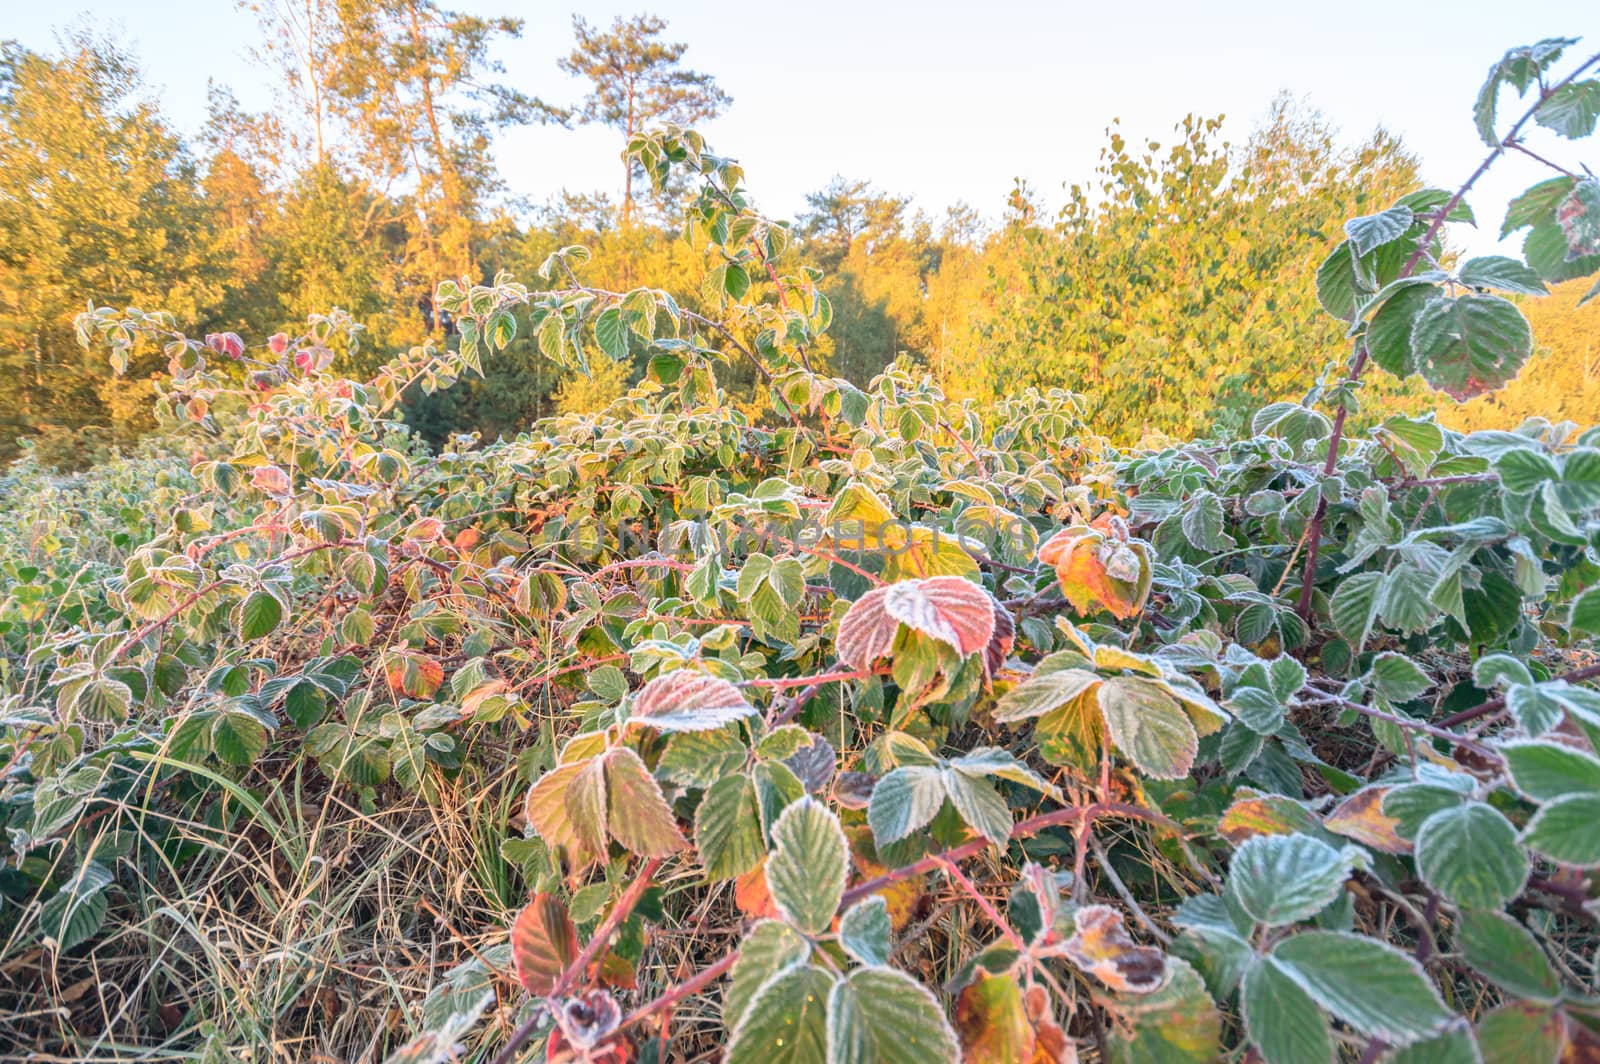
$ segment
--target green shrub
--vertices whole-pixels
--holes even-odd
[[[788,230],[751,210],[738,166],[683,129],[635,136],[629,152],[657,183],[676,167],[701,182],[686,231],[712,264],[705,317],[656,288],[617,293],[583,285],[584,249],[563,248],[540,271],[551,289],[444,283],[437,295],[460,329],[457,349],[413,348],[363,383],[333,373],[330,353],[355,327],[332,317],[251,348],[231,335],[192,341],[166,316],[99,308],[79,322],[120,363],[153,344],[171,360],[160,412],[220,433],[228,446],[153,488],[130,483],[146,466],[109,466],[46,578],[12,564],[1,800],[14,856],[0,882],[6,977],[59,1004],[24,1035],[90,1056],[111,1044],[428,1060],[510,1058],[539,1043],[550,1060],[667,1059],[725,1045],[728,1061],[1072,1059],[1080,1044],[1111,1060],[1582,1060],[1596,1045],[1594,868],[1600,865],[1599,665],[1600,431],[1531,423],[1519,432],[1454,433],[1428,418],[1392,418],[1359,437],[1344,431],[1371,366],[1462,397],[1515,376],[1533,342],[1512,295],[1600,269],[1600,180],[1566,173],[1514,201],[1507,227],[1530,229],[1525,257],[1440,262],[1444,226],[1469,219],[1463,194],[1428,190],[1350,224],[1320,272],[1319,297],[1352,341],[1305,403],[1265,407],[1240,442],[1120,451],[1092,434],[1073,395],[1029,392],[982,410],[895,369],[861,389],[810,367],[831,312],[814,272],[777,273]],[[602,413],[545,420],[514,441],[429,455],[406,447],[396,404],[472,373],[526,327],[546,357],[582,370],[645,353],[649,376]],[[1498,62],[1475,111],[1493,163],[1535,122],[1573,139],[1593,131],[1600,80],[1550,73],[1567,41],[1543,41]],[[737,361],[766,381],[771,407],[755,417],[724,400],[717,372]],[[74,1023],[70,971],[97,986],[107,966],[120,974]],[[1494,105],[1506,85],[1534,100],[1503,136]],[[116,493],[133,491],[138,528],[112,531]],[[12,506],[68,525],[31,487]],[[248,404],[228,382],[234,360],[249,374]]]

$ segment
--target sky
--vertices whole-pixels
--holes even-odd
[[[1506,48],[1551,36],[1584,36],[1588,51],[1600,46],[1600,6],[1592,0],[1460,0],[1450,4],[1347,1],[1331,6],[1282,2],[1045,2],[955,3],[942,0],[817,0],[746,3],[659,0],[646,6],[582,6],[591,23],[648,10],[668,19],[670,39],[688,41],[687,65],[714,75],[734,102],[728,113],[701,127],[713,149],[743,162],[749,184],[767,213],[790,218],[835,174],[864,178],[936,215],[961,200],[996,218],[1016,177],[1025,179],[1052,205],[1060,203],[1064,184],[1089,181],[1109,123],[1119,117],[1125,134],[1166,141],[1185,113],[1226,114],[1229,139],[1243,140],[1283,90],[1321,110],[1353,143],[1381,125],[1398,134],[1421,159],[1426,182],[1454,188],[1475,168],[1486,150],[1471,125],[1471,103],[1488,67]],[[81,18],[132,46],[165,111],[181,131],[194,132],[204,120],[208,78],[230,85],[246,108],[265,108],[273,99],[272,73],[250,58],[257,23],[230,0],[67,0],[53,5],[2,0],[0,35],[46,51],[60,28]],[[512,195],[540,202],[563,190],[621,192],[620,138],[608,129],[534,127],[500,134],[495,154]],[[566,3],[454,0],[453,7],[526,19],[523,35],[496,47],[508,81],[553,103],[575,103],[584,87],[556,69],[556,59],[571,49],[573,0]],[[1506,200],[1545,174],[1530,160],[1518,156],[1497,164],[1473,196],[1484,232],[1455,236],[1470,251],[1491,250]],[[1600,167],[1592,145],[1562,143],[1542,131],[1536,136],[1559,162]]]

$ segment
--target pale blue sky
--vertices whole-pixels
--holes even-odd
[[[964,3],[843,0],[739,4],[685,1],[582,7],[592,23],[648,9],[670,20],[672,37],[690,42],[689,65],[714,74],[735,103],[725,116],[703,127],[716,150],[740,158],[765,209],[790,216],[836,172],[867,178],[935,213],[961,199],[996,217],[1015,176],[1026,178],[1054,204],[1064,182],[1089,179],[1109,121],[1119,115],[1127,133],[1165,139],[1185,112],[1226,113],[1232,139],[1242,139],[1280,89],[1308,99],[1355,140],[1382,123],[1421,156],[1427,181],[1453,187],[1473,169],[1485,151],[1471,126],[1470,105],[1487,67],[1507,47],[1554,35],[1584,36],[1588,50],[1600,46],[1600,7],[1591,0],[1461,0],[1452,4],[1349,1],[1330,6],[1282,2]],[[248,108],[270,101],[269,75],[248,57],[256,23],[229,0],[66,0],[60,5],[4,0],[0,35],[47,49],[56,28],[83,14],[133,45],[168,114],[187,132],[203,120],[208,76],[229,84]],[[617,137],[610,130],[535,128],[508,132],[496,147],[500,165],[513,193],[541,200],[561,189],[618,188]],[[553,101],[575,101],[582,88],[555,69],[555,59],[571,48],[572,3],[456,1],[458,8],[525,17],[524,37],[497,50],[514,84]],[[1487,248],[1508,197],[1541,176],[1529,159],[1508,159],[1473,198],[1486,233],[1468,245]],[[1574,145],[1543,138],[1558,160],[1600,167],[1594,140]]]

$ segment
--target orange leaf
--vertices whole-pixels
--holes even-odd
[[[560,765],[543,775],[531,788],[525,802],[525,817],[545,844],[554,850],[565,851],[569,864],[575,869],[587,866],[597,856],[580,835],[567,810],[566,795],[578,775],[590,763],[584,760]]]
[[[577,932],[562,901],[549,894],[540,892],[517,916],[512,926],[511,941],[514,968],[519,981],[528,992],[537,996],[547,996],[553,992],[562,974],[578,954]]]
[[[780,918],[769,892],[765,872],[765,858],[761,862],[735,880],[735,902],[740,911],[752,919]]]
[[[1113,990],[1147,993],[1158,989],[1164,981],[1166,967],[1164,955],[1156,948],[1137,945],[1126,932],[1121,913],[1106,905],[1091,905],[1079,909],[1075,915],[1077,931],[1061,946],[1061,952],[1085,971],[1094,975]]]
[[[665,857],[687,846],[660,787],[638,755],[626,747],[619,747],[604,755],[608,806],[607,822],[612,836],[627,849],[642,856]]]
[[[963,988],[957,999],[955,1017],[965,1064],[1076,1064],[1076,1050],[1050,1015],[1048,996],[1042,986],[1035,985],[1024,992],[1013,974],[993,975],[979,968],[973,981]]]
[[[1301,833],[1314,835],[1318,826],[1317,818],[1298,802],[1282,796],[1257,794],[1247,789],[1242,789],[1219,821],[1218,832],[1235,847],[1253,836]]]
[[[411,698],[423,700],[432,698],[442,684],[444,675],[442,665],[431,657],[408,653],[399,653],[390,658],[386,671],[386,678],[391,688],[398,689]]]
[[[1328,831],[1350,838],[1381,852],[1397,855],[1409,852],[1413,844],[1397,835],[1398,820],[1382,813],[1382,800],[1391,788],[1385,786],[1366,787],[1351,795],[1338,805],[1323,821]]]
[[[926,876],[916,875],[896,881],[874,892],[885,899],[892,926],[898,932],[911,923],[926,892]],[[887,874],[890,869],[876,860],[876,852],[870,829],[864,825],[845,829],[850,846],[852,863],[862,880],[871,880]]]
[[[1059,531],[1039,547],[1038,556],[1041,562],[1054,567],[1064,595],[1080,615],[1088,615],[1098,608],[1106,609],[1119,619],[1130,619],[1141,612],[1150,591],[1152,570],[1146,545],[1138,540],[1130,540],[1125,526],[1118,520],[1107,521],[1103,531],[1098,518],[1095,525],[1073,525]]]

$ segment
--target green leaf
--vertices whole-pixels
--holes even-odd
[[[1600,793],[1600,759],[1571,747],[1547,742],[1523,741],[1502,744],[1499,748],[1517,790],[1535,801],[1550,801],[1576,793]]]
[[[1556,209],[1556,218],[1565,238],[1567,249],[1565,259],[1569,264],[1600,253],[1600,178],[1586,177],[1575,183],[1569,195]]]
[[[897,970],[884,967],[868,967],[857,970],[834,984],[828,1003],[827,1020],[827,1064],[920,1064],[933,1061],[956,1062],[959,1056],[959,1044],[936,999],[926,987]]]
[[[1501,240],[1519,229],[1552,221],[1557,207],[1569,194],[1576,179],[1571,176],[1561,176],[1535,184],[1516,197],[1508,206],[1507,213],[1500,232]]]
[[[1377,617],[1379,596],[1384,580],[1384,574],[1380,572],[1365,572],[1356,574],[1344,580],[1334,592],[1329,604],[1331,621],[1336,631],[1358,652],[1364,643]]]
[[[1372,665],[1372,679],[1379,692],[1393,702],[1405,702],[1418,698],[1432,688],[1433,683],[1426,673],[1408,657],[1394,652],[1385,652],[1378,655]]]
[[[660,787],[638,755],[627,747],[616,747],[605,755],[609,829],[618,842],[635,854],[650,857],[665,857],[683,848],[685,844]]]
[[[1462,284],[1476,288],[1493,288],[1518,294],[1535,295],[1549,294],[1547,288],[1537,273],[1519,260],[1505,256],[1483,256],[1470,259],[1460,269],[1458,275]]]
[[[772,828],[773,845],[764,870],[773,902],[786,920],[805,933],[817,935],[828,931],[842,896],[848,867],[846,840],[836,817],[823,804],[806,796],[787,806]]]
[[[1198,550],[1215,551],[1223,549],[1227,544],[1223,534],[1225,518],[1222,502],[1213,492],[1202,492],[1190,498],[1182,511],[1180,522],[1182,530],[1187,540]]]
[[[1414,839],[1427,819],[1439,811],[1456,807],[1466,802],[1466,797],[1461,791],[1430,784],[1417,784],[1397,787],[1382,797],[1381,806],[1382,815],[1396,820],[1396,831],[1402,838]]]
[[[1566,1019],[1560,1009],[1528,1002],[1508,1002],[1486,1013],[1478,1022],[1478,1041],[1485,1064],[1556,1064],[1562,1055],[1566,1042]]]
[[[1010,723],[1041,716],[1071,702],[1090,688],[1103,681],[1098,674],[1087,669],[1075,668],[1063,668],[1045,671],[1041,668],[1021,683],[1007,691],[997,700],[993,718],[999,723]]]
[[[1378,247],[1398,239],[1406,233],[1414,221],[1414,212],[1408,207],[1398,206],[1373,215],[1358,217],[1346,222],[1344,228],[1356,255],[1364,255]]]
[[[1334,1060],[1334,1047],[1327,1020],[1314,1000],[1269,957],[1260,960],[1246,971],[1242,984],[1241,1005],[1248,1036],[1267,1064],[1315,1064]]]
[[[1193,722],[1162,685],[1142,678],[1122,676],[1106,680],[1096,692],[1108,732],[1118,750],[1128,757],[1141,772],[1156,779],[1181,779],[1187,775],[1198,752],[1198,736]]]
[[[989,782],[947,767],[942,772],[943,785],[953,806],[964,822],[995,845],[1003,848],[1009,840],[1013,825],[1012,817],[1006,801]]]
[[[629,349],[629,330],[618,307],[612,307],[603,311],[596,317],[594,327],[597,344],[604,353],[614,361],[620,362],[628,359]]]
[[[736,774],[723,777],[707,790],[696,811],[694,831],[696,846],[708,879],[714,881],[733,878],[742,875],[758,865],[765,854],[765,843],[758,814],[754,785],[748,777]]]
[[[246,597],[239,608],[238,623],[239,637],[245,641],[255,640],[272,632],[281,622],[284,607],[277,597],[265,590],[256,590]]]
[[[1425,882],[1450,901],[1466,909],[1498,909],[1520,893],[1530,872],[1528,857],[1511,823],[1499,812],[1486,804],[1474,802],[1437,812],[1424,821],[1416,837],[1417,867]]]
[[[1353,253],[1350,241],[1345,240],[1333,250],[1319,267],[1316,276],[1316,288],[1319,301],[1326,312],[1336,318],[1348,322],[1356,319],[1365,303],[1372,295],[1371,285],[1363,284],[1357,272],[1357,258]]]
[[[1530,493],[1539,490],[1547,482],[1559,480],[1560,474],[1554,462],[1542,452],[1528,449],[1507,450],[1494,461],[1494,469],[1509,492]]]
[[[1547,282],[1555,283],[1587,276],[1600,268],[1600,254],[1583,255],[1570,259],[1571,250],[1567,234],[1561,225],[1552,218],[1533,227],[1524,239],[1523,256],[1529,265]]]
[[[82,684],[77,690],[71,706],[72,712],[68,717],[103,723],[120,723],[126,719],[133,700],[133,694],[128,685],[118,680],[102,676],[95,676]]]
[[[1535,122],[1571,140],[1588,136],[1594,132],[1600,112],[1600,80],[1585,79],[1560,86],[1546,98],[1535,113]]]
[[[1455,1018],[1415,960],[1383,942],[1356,934],[1330,931],[1307,931],[1278,943],[1271,955],[1284,972],[1326,1010],[1362,1034],[1398,1046],[1437,1034]]]
[[[1525,927],[1503,912],[1462,911],[1457,927],[1457,939],[1461,952],[1468,963],[1499,986],[1519,996],[1544,1001],[1555,1001],[1560,995],[1560,982],[1537,940]]]
[[[1415,564],[1403,563],[1395,567],[1385,577],[1377,602],[1379,616],[1386,627],[1405,632],[1421,632],[1432,626],[1439,614],[1428,600],[1434,578],[1430,572]]]
[[[1434,285],[1415,284],[1403,287],[1388,297],[1373,316],[1367,328],[1366,345],[1369,355],[1376,364],[1397,377],[1404,378],[1416,372],[1418,368],[1412,345],[1413,328],[1418,315],[1439,289]]]
[[[1480,1054],[1469,1027],[1464,1024],[1439,1035],[1401,1048],[1383,1058],[1385,1064],[1484,1064],[1484,1059]]]
[[[1498,388],[1515,377],[1532,352],[1532,329],[1516,305],[1496,296],[1471,294],[1454,297],[1437,294],[1419,310],[1412,330],[1412,354],[1421,375],[1434,387],[1461,401]]]
[[[38,925],[41,935],[48,940],[53,952],[58,955],[87,941],[96,935],[104,923],[109,903],[106,891],[113,882],[113,874],[102,863],[90,860],[78,867],[41,908],[38,915]]]
[[[1110,1033],[1109,1058],[1116,1064],[1210,1064],[1219,1057],[1222,1020],[1198,973],[1181,958],[1168,957],[1165,984],[1150,993],[1117,993],[1107,1002],[1117,1021]]]
[[[841,945],[863,965],[887,965],[890,959],[892,926],[885,898],[875,893],[851,907],[841,916],[839,933]]]
[[[868,822],[878,846],[900,840],[923,827],[937,814],[946,797],[943,775],[939,769],[929,766],[912,765],[896,768],[877,782],[872,791],[868,809]]]
[[[326,713],[328,704],[326,692],[315,683],[303,680],[289,688],[284,698],[284,710],[289,719],[300,729],[307,730],[319,723]]]
[[[233,765],[248,765],[254,763],[265,751],[268,741],[268,730],[264,723],[253,714],[229,709],[221,712],[213,719],[211,730],[211,748],[221,760]]]
[[[995,777],[1029,787],[1059,800],[1059,790],[1049,783],[1009,752],[996,747],[985,746],[974,748],[964,755],[951,759],[950,767],[960,773],[975,777]]]
[[[1558,863],[1583,868],[1600,866],[1600,793],[1589,793],[1560,798],[1545,805],[1536,813],[1523,832],[1522,841],[1540,854]]]
[[[804,938],[783,922],[769,919],[757,923],[745,936],[740,945],[740,953],[730,972],[730,981],[723,1008],[724,1025],[730,1030],[737,1027],[759,988],[775,976],[805,962],[810,955],[811,948]]]
[[[804,966],[791,968],[773,977],[761,985],[731,1031],[726,1058],[728,1064],[819,1064],[827,1059],[827,1026],[826,1009],[833,978],[821,970]]]
[[[1311,918],[1338,898],[1357,861],[1365,857],[1355,848],[1337,849],[1305,834],[1251,836],[1236,852],[1231,863],[1228,884],[1229,894],[1242,910],[1253,919],[1270,926],[1282,926]]]

